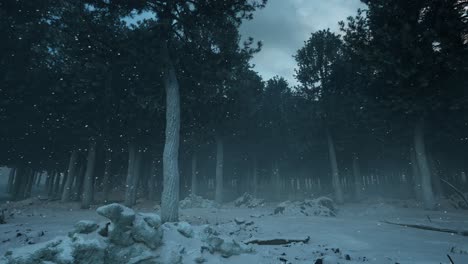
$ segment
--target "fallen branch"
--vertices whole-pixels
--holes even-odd
[[[451,233],[460,235],[464,236],[468,236],[468,230],[457,230],[446,228],[442,228],[431,226],[419,224],[411,224],[397,223],[386,221],[380,221],[387,224],[402,226],[405,227],[409,227],[419,229],[433,231],[440,232]]]
[[[302,239],[288,239],[284,238],[264,239],[254,239],[243,242],[246,244],[250,244],[267,245],[282,245],[286,244],[302,242],[303,243],[308,243],[310,239],[310,238],[308,235],[306,238]]]
[[[453,189],[457,195],[461,197],[465,203],[468,208],[468,201],[464,194],[458,189],[453,185],[447,181],[443,179],[440,180],[443,182]]]
[[[449,259],[451,264],[455,264],[453,260],[449,254],[447,254],[447,256]]]

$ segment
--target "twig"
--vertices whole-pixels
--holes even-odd
[[[468,201],[463,193],[453,185],[447,181],[443,179],[440,180],[445,183],[455,191],[456,193],[457,194],[462,198],[468,208]]]
[[[451,255],[447,254],[448,259],[449,259],[451,264],[455,264],[453,260],[450,256]]]

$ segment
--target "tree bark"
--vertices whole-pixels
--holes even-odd
[[[342,205],[344,201],[342,189],[340,184],[339,173],[336,156],[335,148],[333,139],[331,134],[329,130],[327,128],[327,141],[328,145],[329,159],[331,167],[332,175],[332,183],[335,194],[335,198],[337,203]]]
[[[434,195],[432,187],[431,178],[431,173],[429,167],[426,151],[424,137],[424,120],[420,119],[416,124],[414,130],[414,140],[416,160],[418,165],[421,178],[421,183],[423,199],[424,207],[427,209],[431,210],[435,209],[435,202]]]
[[[362,198],[362,182],[360,169],[359,162],[359,158],[357,154],[354,154],[353,159],[353,169],[354,183],[355,195],[355,199],[356,201],[360,201]]]
[[[75,177],[77,166],[78,153],[76,150],[72,150],[72,151],[68,167],[67,175],[68,174],[64,187],[61,199],[62,202],[68,202],[70,201],[71,191],[72,185]]]
[[[221,204],[223,201],[223,177],[224,155],[224,149],[223,142],[222,138],[218,135],[216,137],[216,181],[215,196],[215,200],[216,202]]]
[[[196,153],[195,152],[192,154],[191,167],[191,175],[192,173],[191,182],[191,194],[193,195],[197,195],[197,157]]]
[[[178,163],[180,134],[180,101],[179,86],[174,65],[170,56],[167,42],[169,38],[162,40],[162,52],[164,64],[164,85],[166,93],[166,115],[165,142],[163,154],[163,189],[161,203],[161,217],[163,222],[174,222],[178,221],[179,211],[179,184],[180,180]],[[171,24],[169,16],[165,19],[168,27]]]
[[[93,189],[94,175],[96,155],[96,144],[95,140],[91,140],[89,144],[88,154],[86,167],[86,171],[84,176],[83,189],[82,199],[81,206],[82,209],[88,209],[93,201]]]
[[[124,204],[129,207],[133,206],[132,199],[132,194],[134,187],[135,189],[134,182],[135,172],[134,168],[135,166],[136,152],[137,150],[134,142],[130,142],[129,145],[128,149],[129,157],[128,163],[127,174],[125,189],[125,197]]]

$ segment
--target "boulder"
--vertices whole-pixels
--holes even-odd
[[[194,233],[194,232],[191,225],[189,223],[185,222],[180,222],[178,223],[177,224],[177,231],[184,236],[188,238],[192,238]]]
[[[108,227],[108,236],[111,243],[118,245],[127,246],[133,244],[132,236],[132,232],[133,223],[135,219],[135,212],[131,209],[122,205],[115,203],[107,205],[98,208],[97,213],[111,220],[111,223]]]
[[[221,206],[215,202],[211,200],[205,199],[203,197],[191,194],[179,202],[179,206],[184,209],[191,208],[217,208]]]
[[[251,194],[245,193],[243,195],[238,198],[234,201],[234,205],[237,207],[241,207],[254,208],[259,207],[264,205],[264,200],[262,199],[260,199],[253,197]]]
[[[156,249],[158,247],[162,244],[163,232],[160,228],[161,222],[159,215],[153,214],[137,214],[134,221],[133,226],[131,230],[131,235],[134,241],[142,243],[152,249]]]
[[[303,201],[296,201],[294,202],[290,201],[286,201],[279,204],[277,206],[274,210],[274,214],[296,215],[313,216],[319,216],[332,217],[336,216],[336,208],[332,199],[325,197],[320,197],[315,199],[306,199]]]
[[[70,233],[73,234],[77,233],[80,234],[87,234],[91,233],[95,231],[99,228],[99,226],[96,222],[92,221],[85,220],[81,220],[74,224],[74,230]]]

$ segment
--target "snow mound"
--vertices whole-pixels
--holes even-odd
[[[214,201],[206,199],[203,198],[203,197],[191,194],[189,196],[179,202],[179,204],[180,208],[184,209],[191,208],[216,208],[220,207],[220,205]]]
[[[110,222],[100,224],[90,221],[80,221],[75,225],[75,229],[66,237],[58,237],[50,241],[27,246],[9,251],[0,259],[0,263],[13,264],[34,264],[45,263],[68,264],[83,264],[87,263],[102,264],[173,264],[212,262],[221,263],[222,259],[245,253],[251,253],[255,251],[248,245],[220,235],[220,233],[210,226],[192,226],[186,222],[167,223],[162,224],[159,215],[150,213],[136,213],[131,209],[119,204],[110,204],[98,208],[97,212],[110,220]]]
[[[237,207],[257,208],[258,207],[264,206],[264,199],[260,199],[253,197],[251,194],[245,193],[243,195],[238,198],[234,201],[234,205]]]
[[[299,215],[310,216],[316,216],[335,217],[337,212],[335,204],[333,200],[329,198],[325,197],[320,197],[315,199],[306,199],[303,201],[286,201],[279,204],[277,206],[274,210],[274,214],[281,214],[295,216]]]

